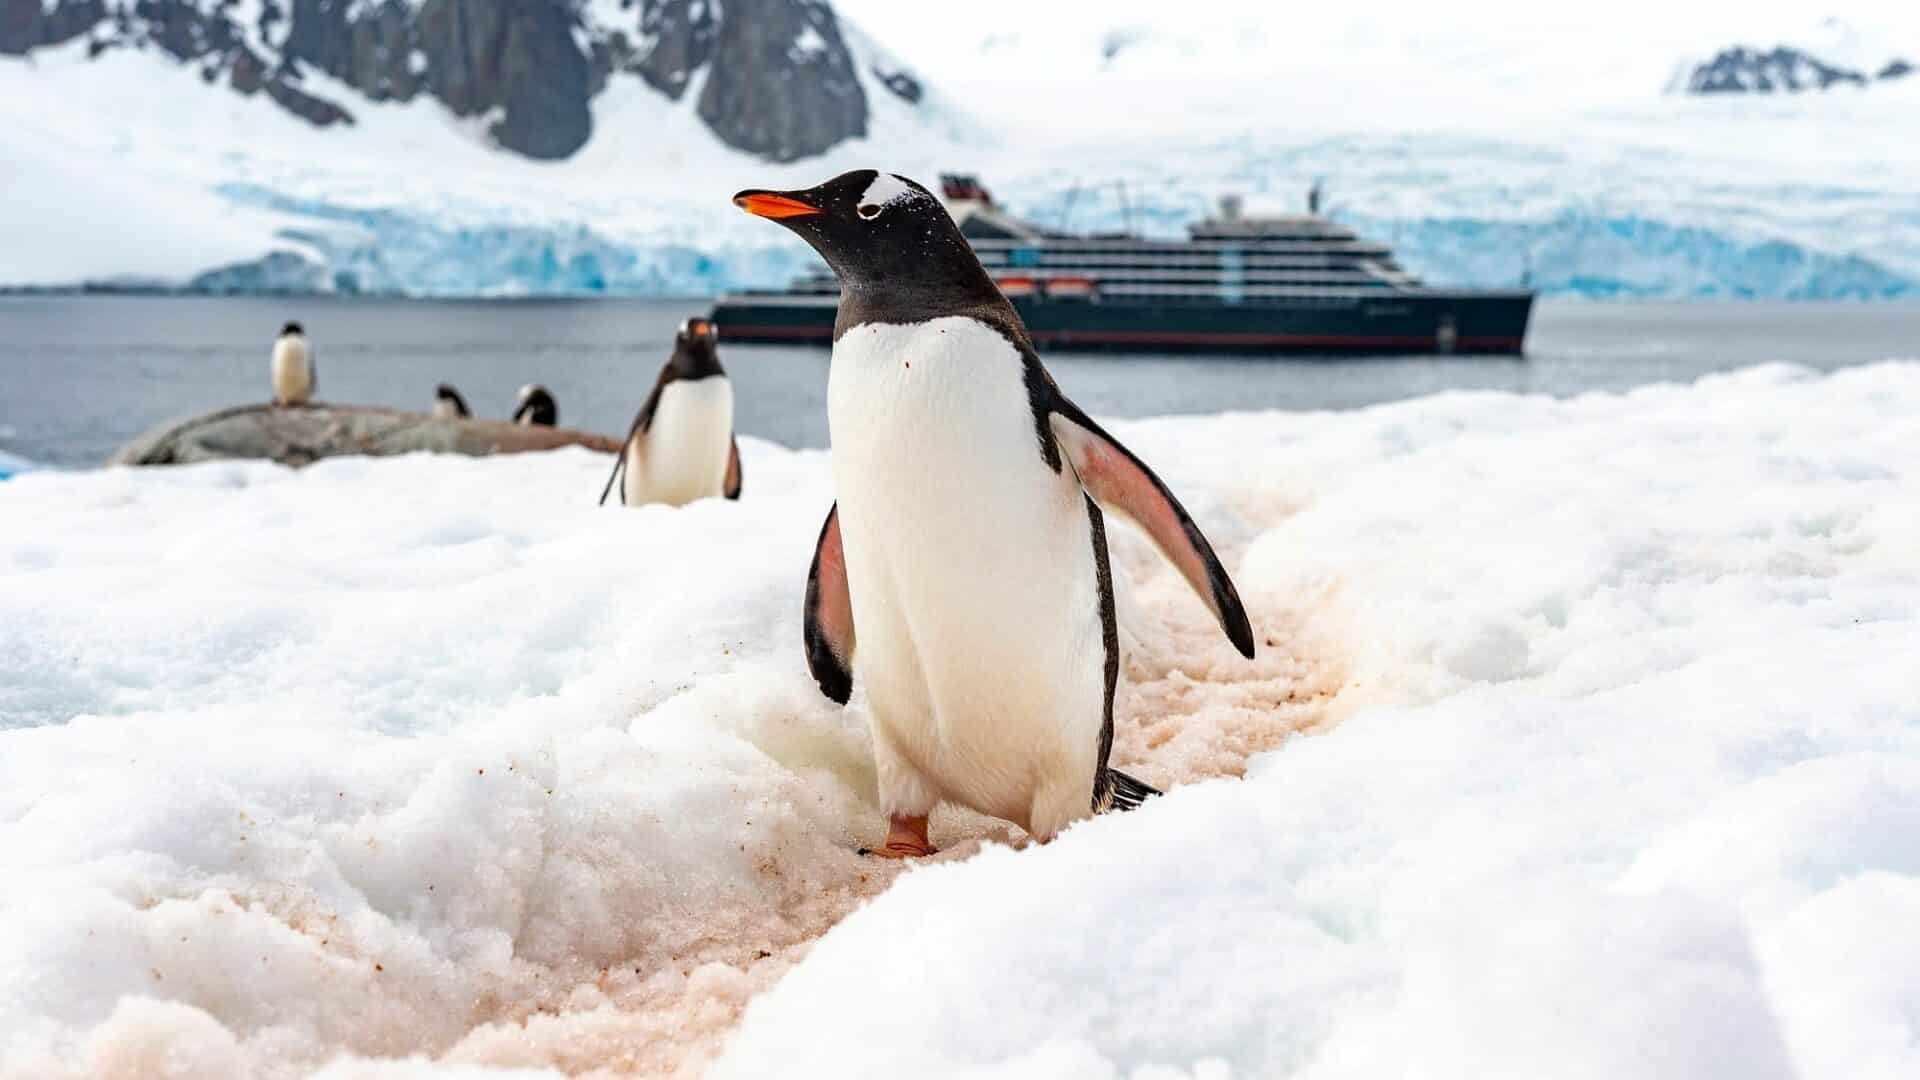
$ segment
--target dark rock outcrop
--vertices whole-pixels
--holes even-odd
[[[826,4],[799,0],[774,0],[753,5],[730,5],[721,24],[698,107],[698,115],[725,143],[772,161],[785,162],[820,154],[843,140],[866,135],[869,109],[847,46],[832,11]]]
[[[460,115],[483,114],[498,107],[502,115],[488,131],[503,146],[537,158],[564,158],[584,145],[591,133],[587,60],[572,38],[573,16],[569,8],[549,0],[429,0],[420,10],[418,29],[421,44],[429,58],[429,82],[436,96]]]
[[[876,66],[872,71],[887,90],[909,104],[918,104],[922,99],[924,91],[920,83],[910,72],[902,70],[885,70]]]
[[[718,8],[708,0],[649,0],[644,6],[640,22],[641,39],[649,43],[644,56],[631,69],[652,86],[674,100],[680,99],[693,75],[711,60],[718,31]]]
[[[327,100],[302,73],[310,69],[327,74],[373,102],[408,101],[428,93],[459,116],[488,118],[488,136],[505,148],[533,158],[562,159],[582,148],[592,135],[591,98],[616,77],[632,75],[676,102],[698,86],[697,116],[727,145],[779,163],[813,156],[867,132],[871,108],[863,80],[914,106],[926,93],[918,77],[890,61],[863,71],[829,3],[819,0],[625,0],[613,16],[571,0],[262,0],[253,25],[241,25],[235,0],[110,0],[53,0],[0,0],[0,53],[21,54],[87,33],[90,56],[122,48],[157,49],[245,96],[264,94],[287,111],[317,126],[354,122],[350,102]]]
[[[1680,90],[1695,95],[1793,93],[1843,86],[1865,87],[1871,82],[1898,78],[1913,70],[1905,60],[1895,59],[1871,77],[1865,72],[1827,62],[1801,49],[1781,45],[1769,51],[1740,46],[1725,49],[1706,62],[1696,65],[1684,78]]]
[[[0,55],[22,55],[43,43],[45,17],[40,0],[0,0]]]
[[[287,58],[305,62],[355,87],[373,101],[410,100],[423,89],[429,61],[414,23],[413,9],[399,0],[359,8],[357,17],[349,21],[350,6],[343,0],[292,0],[289,26],[282,52]]]
[[[59,4],[49,13],[41,0],[0,0],[0,55],[23,55],[34,48],[60,44],[86,33],[106,17],[107,11],[101,0],[73,0]]]

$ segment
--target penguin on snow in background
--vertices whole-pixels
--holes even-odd
[[[675,338],[673,351],[635,417],[599,501],[604,504],[618,481],[622,504],[634,506],[656,503],[678,506],[714,495],[737,500],[742,486],[741,466],[733,426],[734,402],[732,386],[717,357],[715,325],[705,318],[689,318],[682,323]]]
[[[510,418],[512,422],[523,425],[553,426],[557,424],[557,404],[549,391],[541,385],[529,384],[519,391],[517,408]]]
[[[1135,524],[1198,594],[1240,654],[1254,656],[1253,632],[1235,588],[1200,529],[1155,474],[1064,396],[1037,357],[1025,327],[938,200],[917,182],[863,169],[803,191],[741,191],[735,204],[793,230],[824,258],[842,283],[829,375],[828,406],[836,503],[822,527],[806,589],[804,635],[808,664],[825,695],[845,704],[856,672],[867,690],[882,809],[889,815],[888,857],[931,854],[927,814],[944,799],[1014,823],[1042,841],[1093,812],[1136,806],[1155,789],[1109,766],[1120,654],[1103,509]]]
[[[288,322],[276,339],[271,354],[270,374],[274,405],[295,406],[308,404],[317,386],[317,369],[312,347],[300,323]]]

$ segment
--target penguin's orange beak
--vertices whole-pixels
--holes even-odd
[[[820,208],[789,196],[767,191],[744,191],[733,197],[734,204],[749,213],[761,217],[775,220],[819,214]]]

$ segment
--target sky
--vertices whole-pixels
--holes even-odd
[[[1841,60],[1888,50],[1920,54],[1920,4],[1867,0],[1814,7],[1801,3],[1645,0],[1573,5],[1466,0],[1443,4],[1386,0],[1359,6],[1276,4],[1255,0],[1108,0],[1035,3],[1031,0],[974,0],[964,6],[964,21],[951,9],[886,0],[836,0],[836,8],[937,81],[956,86],[1011,77],[1028,80],[1077,75],[1100,64],[1108,42],[1149,36],[1161,39],[1162,49],[1134,49],[1136,74],[1223,73],[1224,69],[1308,65],[1326,56],[1448,54],[1464,65],[1521,50],[1542,61],[1568,61],[1583,69],[1602,59],[1615,71],[1633,70],[1636,63],[1663,73],[1685,56],[1739,43],[1767,47],[1791,40]]]

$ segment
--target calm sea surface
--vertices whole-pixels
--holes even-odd
[[[450,301],[248,298],[0,297],[0,450],[47,465],[96,465],[133,437],[160,422],[267,398],[269,344],[285,320],[301,320],[317,346],[320,400],[426,409],[438,381],[455,383],[479,415],[505,416],[520,385],[538,380],[555,392],[563,425],[618,434],[648,391],[680,319],[706,310],[699,300]],[[1826,369],[1896,357],[1920,357],[1920,305],[1594,303],[1569,301],[1538,304],[1525,358],[1419,357],[1350,359],[1051,354],[1046,362],[1068,394],[1095,415],[1137,416],[1250,409],[1343,409],[1453,389],[1492,389],[1565,395],[1598,389],[1615,390],[1777,360]],[[826,350],[726,344],[721,356],[736,384],[739,431],[792,446],[825,446]]]

